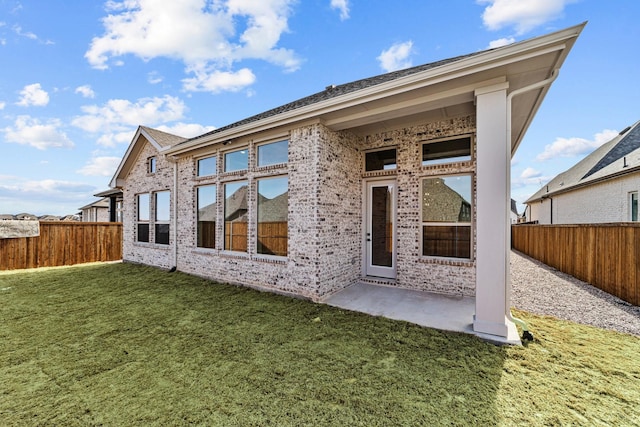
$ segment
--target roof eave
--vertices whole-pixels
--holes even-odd
[[[178,144],[166,150],[166,154],[179,155],[211,145],[264,130],[314,118],[320,115],[384,97],[451,80],[497,67],[555,51],[567,50],[566,41],[576,39],[587,22],[550,34],[492,50],[431,69],[423,71],[306,106],[235,127],[213,134],[208,134],[185,143]],[[526,123],[525,130],[531,122],[548,88],[542,90],[539,100],[534,107],[530,118]],[[560,64],[566,56],[566,52],[561,56]],[[520,132],[517,143],[525,132]]]
[[[621,177],[636,172],[640,172],[640,165],[638,165],[624,170],[594,179],[584,182],[582,182],[572,186],[556,190],[546,193],[540,196],[532,196],[531,198],[524,202],[524,204],[530,204],[545,199],[586,187],[603,182]]]

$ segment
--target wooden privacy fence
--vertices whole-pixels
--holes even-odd
[[[0,270],[8,270],[69,265],[100,261],[113,261],[122,259],[122,224],[118,223],[57,222],[40,222],[40,235],[36,237],[0,239]]]
[[[512,225],[512,248],[561,271],[577,278],[635,305],[640,305],[640,224],[626,223],[616,224],[554,225]]]

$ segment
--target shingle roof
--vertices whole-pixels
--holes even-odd
[[[640,120],[633,125],[624,130],[614,138],[601,146],[569,169],[559,174],[528,199],[525,203],[529,203],[538,200],[544,196],[550,196],[559,193],[613,176],[640,169]]]
[[[329,85],[325,90],[283,105],[225,126],[219,128],[199,136],[185,140],[185,142],[197,139],[206,136],[211,135],[250,123],[313,104],[377,85],[441,66],[484,53],[493,49],[481,51],[455,57],[396,71],[375,76],[339,85]]]
[[[144,126],[139,127],[146,132],[162,147],[169,147],[178,144],[187,140],[187,138],[182,137],[165,132],[159,130]]]

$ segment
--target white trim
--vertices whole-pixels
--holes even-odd
[[[363,181],[365,196],[363,200],[363,214],[364,218],[363,225],[363,260],[364,258],[363,267],[365,276],[381,277],[392,279],[397,278],[397,236],[398,184],[395,178],[384,177],[384,179],[367,179]],[[371,261],[372,253],[370,236],[371,230],[371,189],[376,186],[382,186],[385,185],[393,187],[392,194],[393,195],[391,208],[392,220],[392,267],[376,266],[372,265]]]

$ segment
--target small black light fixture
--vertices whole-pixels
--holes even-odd
[[[233,142],[232,139],[229,139],[225,141],[221,144],[224,145],[225,145],[225,146],[232,143]]]

